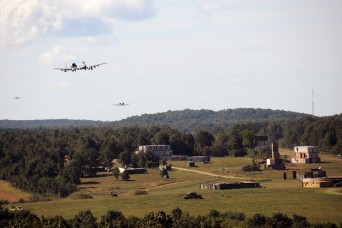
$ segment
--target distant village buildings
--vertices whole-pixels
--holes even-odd
[[[297,179],[298,179],[302,182],[302,186],[305,188],[316,188],[335,187],[342,187],[342,178],[340,177],[327,177],[326,175],[326,171],[322,170],[320,166],[319,168],[315,169],[310,169],[312,170],[301,174],[297,174]]]
[[[317,188],[334,187],[342,187],[342,177],[336,178],[320,177],[317,177],[313,178],[304,178],[302,181],[302,186],[306,188]]]
[[[157,156],[159,159],[160,160],[170,160],[173,154],[173,150],[171,150],[171,146],[169,145],[141,145],[143,146],[139,146],[138,151],[136,151],[136,153],[143,152],[150,152]]]
[[[258,188],[260,187],[260,183],[258,182],[233,182],[229,183],[221,182],[222,183],[206,184],[208,183],[200,185],[200,189],[220,190],[231,189],[249,188]]]
[[[170,145],[143,145],[138,147],[138,150],[134,153],[145,152],[150,152],[157,156],[160,160],[167,161],[165,160],[176,161],[187,161],[198,162],[209,163],[210,161],[210,156],[196,156],[178,155],[174,155]]]
[[[191,157],[187,157],[186,160],[186,161],[197,162],[209,163],[210,161],[210,157],[208,156],[189,156]]]
[[[170,159],[172,161],[185,161],[188,156],[186,155],[172,155]]]
[[[298,146],[294,147],[295,156],[292,159],[292,163],[301,163],[305,164],[314,163],[318,163],[320,162],[320,158],[318,154],[318,148],[315,146]]]

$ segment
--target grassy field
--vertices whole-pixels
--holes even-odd
[[[299,165],[287,164],[287,171],[288,180],[283,179],[283,171],[270,170],[257,172],[243,172],[240,168],[252,162],[250,158],[235,158],[231,157],[221,158],[213,158],[211,164],[200,164],[191,170],[203,171],[221,175],[236,176],[236,179],[227,179],[220,177],[216,177],[188,171],[176,170],[169,172],[170,179],[165,180],[160,177],[158,169],[149,169],[147,174],[131,175],[131,180],[126,182],[116,179],[109,173],[100,173],[99,177],[93,178],[84,178],[79,186],[80,190],[67,198],[43,202],[25,203],[23,207],[39,215],[49,216],[60,215],[66,218],[71,218],[80,211],[90,209],[99,220],[108,210],[118,210],[123,212],[125,216],[142,216],[151,211],[163,210],[168,212],[177,207],[192,215],[207,215],[212,208],[222,212],[229,211],[242,212],[248,217],[258,213],[270,216],[275,212],[280,212],[291,216],[295,213],[307,217],[310,222],[333,222],[339,224],[342,220],[342,189],[335,188],[317,189],[310,189],[302,188],[300,180],[292,180],[292,169],[301,172],[319,166],[326,170],[328,176],[342,176],[342,159],[338,157],[321,153],[322,164]],[[260,181],[262,187],[257,189],[213,190],[202,190],[198,188],[201,183],[228,182],[246,178]],[[191,191],[195,191],[203,196],[204,200],[183,200],[182,195]],[[280,153],[289,157],[293,155],[293,151],[281,149]],[[173,162],[172,166],[185,168],[185,162]],[[108,191],[117,193],[118,197],[109,196]],[[92,196],[92,199],[80,199],[84,195]],[[136,194],[137,190],[141,192],[146,191],[146,194]]]
[[[24,199],[22,200],[28,201],[32,195],[29,193],[25,192],[13,187],[9,182],[4,181],[0,180],[0,200],[7,200],[11,203],[20,201],[18,200],[20,199]]]

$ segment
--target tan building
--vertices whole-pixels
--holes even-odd
[[[304,178],[302,181],[302,183],[303,187],[310,188],[320,188],[329,187],[333,187],[334,185],[333,181],[329,180],[330,179],[318,178]]]
[[[318,148],[315,146],[298,146],[294,147],[295,156],[292,159],[292,163],[302,163],[306,164],[311,163],[318,163],[320,162],[320,158],[318,155]]]
[[[138,151],[136,151],[136,153],[143,152],[151,152],[155,155],[161,160],[166,160],[170,159],[173,154],[173,150],[171,150],[171,146],[169,145],[142,145],[144,146],[139,146]]]

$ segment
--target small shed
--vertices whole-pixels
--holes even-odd
[[[191,161],[187,161],[186,166],[186,167],[190,168],[188,167],[196,167],[195,162]]]

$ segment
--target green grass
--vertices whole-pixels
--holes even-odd
[[[310,222],[332,222],[339,224],[342,220],[341,214],[342,208],[342,191],[333,188],[321,189],[310,189],[302,188],[299,180],[292,180],[292,170],[287,171],[288,180],[283,180],[283,171],[272,171],[250,172],[244,173],[241,168],[252,161],[248,158],[237,158],[228,157],[224,158],[212,158],[212,164],[196,164],[199,166],[193,169],[223,175],[234,175],[261,181],[262,187],[257,189],[240,189],[219,191],[215,190],[199,190],[199,184],[207,182],[228,182],[233,180],[209,176],[196,173],[177,170],[169,171],[170,179],[165,180],[160,177],[158,169],[149,169],[147,174],[131,175],[131,180],[126,182],[116,179],[109,173],[101,173],[101,177],[93,178],[84,178],[79,186],[80,190],[78,194],[92,195],[93,199],[80,199],[71,197],[44,202],[26,203],[23,207],[39,215],[49,216],[60,215],[66,218],[71,218],[82,210],[91,210],[98,219],[109,210],[119,210],[126,216],[144,216],[147,212],[162,210],[168,212],[177,207],[192,215],[207,215],[212,208],[222,212],[228,211],[241,212],[250,217],[257,213],[261,213],[270,216],[275,212],[285,213],[289,216],[296,214],[307,217]],[[342,159],[331,155],[321,154],[323,163],[306,165],[288,165],[292,169],[298,169],[297,172],[305,171],[310,168],[320,166],[327,171],[327,176],[342,176]],[[195,191],[203,196],[204,200],[183,200],[182,195],[191,191]],[[185,167],[185,162],[172,162],[173,166]],[[134,193],[139,189],[146,190],[147,194],[138,195]],[[118,197],[109,196],[108,191],[117,193]],[[291,156],[291,151],[284,151]]]

